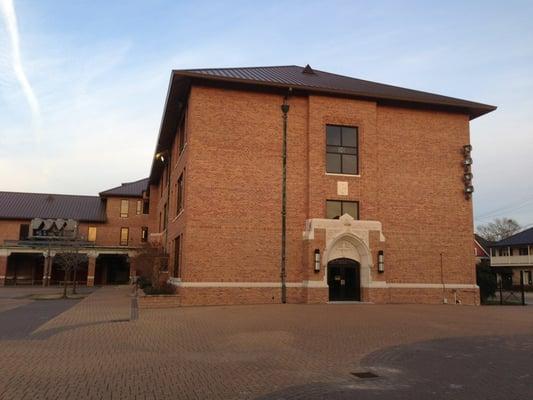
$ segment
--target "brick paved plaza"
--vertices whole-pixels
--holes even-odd
[[[425,399],[429,398],[480,399],[521,399],[533,397],[533,307],[501,307],[335,304],[195,307],[160,310],[140,310],[138,317],[131,311],[130,287],[103,287],[81,301],[69,304],[65,311],[40,325],[31,333],[0,339],[0,399],[80,399],[89,398],[122,399],[325,399]],[[6,287],[0,294],[0,336],[10,318],[23,318],[26,308],[37,302],[21,299]],[[351,372],[373,372],[378,378],[363,379],[353,376]]]

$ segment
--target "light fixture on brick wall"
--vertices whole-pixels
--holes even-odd
[[[315,249],[314,254],[314,270],[315,272],[319,272],[320,270],[321,254],[319,249]]]
[[[471,157],[472,145],[468,144],[468,145],[463,146],[463,152],[464,158],[463,162],[464,172],[463,178],[464,182],[464,193],[467,200],[471,199],[474,188],[472,184],[473,175],[471,171],[471,167],[473,163],[473,159]]]
[[[384,252],[383,250],[379,250],[378,253],[378,271],[379,273],[383,273],[384,271]]]
[[[157,153],[156,152],[155,159],[161,161],[163,164],[165,161],[165,159],[168,154],[168,152],[169,151],[165,150]]]

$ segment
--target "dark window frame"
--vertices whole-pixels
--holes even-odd
[[[177,278],[180,276],[181,255],[182,245],[182,235],[178,235],[174,240],[174,261],[173,276]]]
[[[148,241],[148,237],[149,233],[148,227],[144,226],[142,227],[141,228],[141,242],[145,243],[146,242]]]
[[[143,203],[142,214],[146,215],[149,214],[149,207],[150,203],[149,200],[143,200]]]
[[[184,172],[182,172],[177,181],[176,186],[176,215],[179,215],[180,213],[184,208]]]
[[[519,247],[518,251],[518,255],[521,256],[525,256],[529,255],[529,251],[528,247]]]
[[[28,240],[30,231],[30,224],[20,224],[19,231],[19,240]]]
[[[357,213],[356,217],[353,218],[356,220],[360,220],[360,202],[356,200],[345,200],[333,199],[330,199],[326,200],[326,218],[330,219],[328,216],[328,202],[332,202],[341,203],[341,214],[339,217],[345,214],[344,209],[344,205],[345,203],[356,204]],[[335,219],[337,218],[332,218]]]
[[[179,124],[178,133],[178,142],[179,140],[178,147],[178,153],[180,157],[185,147],[186,142],[185,123],[185,118],[186,110],[185,110]]]
[[[326,124],[325,134],[326,132],[326,173],[349,175],[359,175],[360,166],[359,147],[359,127],[355,126],[342,125],[330,124]],[[340,128],[340,145],[328,144],[328,127],[336,128]],[[355,146],[351,146],[343,145],[343,128],[355,130]],[[356,162],[355,171],[345,172],[343,166],[343,155],[355,156]],[[329,169],[327,160],[329,154],[339,155],[340,159],[340,170],[338,171]]]

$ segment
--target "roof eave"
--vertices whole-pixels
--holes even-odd
[[[321,88],[304,85],[292,85],[283,83],[259,81],[257,80],[215,76],[195,73],[185,70],[172,70],[173,76],[181,76],[194,79],[209,81],[214,81],[258,86],[285,89],[291,88],[306,92],[335,95],[340,95],[344,97],[349,97],[390,101],[395,101],[405,103],[415,103],[428,106],[435,106],[452,109],[462,109],[465,114],[468,114],[471,120],[496,110],[496,106],[459,99],[455,99],[466,103],[462,105],[453,105],[442,102],[435,101],[431,102],[409,99],[399,96],[382,96],[370,93]]]

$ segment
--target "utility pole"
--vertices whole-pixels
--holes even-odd
[[[282,303],[286,303],[287,299],[286,278],[286,180],[287,170],[286,172],[287,156],[287,122],[289,109],[289,105],[287,103],[287,96],[285,96],[283,103],[281,107],[283,118],[283,129],[282,152],[282,226],[281,249],[281,299]]]

